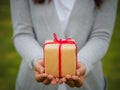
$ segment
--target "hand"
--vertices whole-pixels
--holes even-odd
[[[41,82],[45,84],[46,85],[52,84],[55,85],[57,83],[55,78],[51,75],[49,75],[46,73],[45,72],[43,60],[37,60],[34,65],[34,75],[36,76],[34,76],[37,82]]]
[[[59,80],[62,82],[64,82],[71,87],[81,87],[82,86],[84,82],[86,69],[84,64],[82,63],[78,63],[77,68],[77,73],[76,74],[78,75],[75,76],[67,75],[63,78]]]

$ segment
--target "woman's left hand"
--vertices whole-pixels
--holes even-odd
[[[81,87],[83,85],[85,77],[86,69],[85,65],[82,63],[78,63],[77,68],[77,75],[75,76],[67,75],[61,79],[60,78],[60,83],[63,82],[64,82],[71,87]]]

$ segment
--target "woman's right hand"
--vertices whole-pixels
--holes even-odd
[[[44,63],[43,60],[37,60],[34,64],[34,75],[35,79],[37,82],[41,82],[45,84],[46,85],[52,84],[55,85],[57,83],[55,79],[52,75],[47,75],[49,74],[45,73]]]

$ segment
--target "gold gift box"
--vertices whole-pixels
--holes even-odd
[[[60,46],[60,43],[54,43],[54,41],[52,40],[48,40],[45,42],[44,49],[44,54],[45,68],[45,72],[54,76],[55,77],[64,77],[64,76],[69,74],[70,75],[75,75],[76,73],[76,67],[77,57],[76,52],[77,48],[76,50],[76,46],[75,44],[71,44],[67,43],[61,44],[61,48]]]

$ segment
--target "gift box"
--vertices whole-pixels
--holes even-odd
[[[54,34],[54,40],[46,40],[44,44],[44,57],[45,69],[45,73],[47,73],[53,75],[55,77],[63,77],[68,74],[70,75],[74,75],[76,74],[76,70],[77,56],[77,46],[74,40],[70,38],[65,39],[67,40],[58,39],[56,34],[54,32],[53,36]]]

